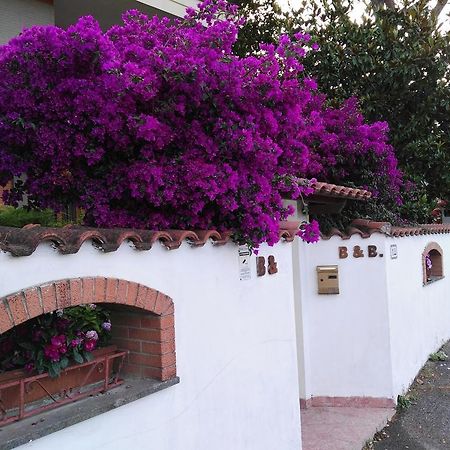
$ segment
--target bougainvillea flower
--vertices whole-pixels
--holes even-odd
[[[16,204],[25,192],[37,206],[62,210],[69,203],[84,209],[86,224],[105,227],[122,227],[233,230],[235,240],[256,246],[264,241],[271,245],[279,240],[279,224],[290,213],[283,203],[283,197],[296,198],[309,192],[307,187],[297,184],[298,177],[319,177],[332,182],[335,177],[344,178],[349,171],[369,172],[396,197],[401,179],[392,148],[387,142],[388,126],[384,123],[367,124],[358,110],[356,100],[351,99],[339,108],[328,108],[325,97],[318,92],[316,82],[305,75],[302,59],[310,47],[310,36],[301,32],[294,40],[284,34],[276,45],[262,45],[259,54],[241,58],[234,54],[233,49],[242,21],[237,17],[236,7],[223,0],[207,0],[186,13],[185,19],[172,21],[156,16],[149,18],[137,11],[129,11],[123,17],[123,23],[103,32],[93,17],[84,17],[66,30],[54,26],[36,27],[26,30],[0,50],[0,184],[19,176],[23,183],[3,195],[6,202]],[[312,242],[315,225],[299,236]]]

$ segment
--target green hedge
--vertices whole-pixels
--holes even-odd
[[[23,208],[16,208],[9,206],[0,206],[0,226],[22,227],[28,224],[39,224],[43,226],[49,226],[54,227],[64,225],[56,219],[55,214],[52,210],[48,209],[40,211],[41,210],[27,210]]]

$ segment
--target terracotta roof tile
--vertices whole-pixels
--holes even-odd
[[[216,244],[224,238],[222,238],[223,232],[222,234],[215,230],[196,230],[195,232],[196,236],[197,234],[198,240],[193,241],[192,240],[191,245],[199,247],[205,245],[208,241],[210,238]]]
[[[280,239],[281,239],[287,242],[293,242],[295,238],[296,234],[296,231],[290,230],[286,230],[280,229],[280,235],[279,233]]]
[[[338,236],[344,239],[349,239],[352,235],[359,234],[362,238],[367,238],[376,233],[382,234],[393,237],[405,237],[422,235],[441,234],[445,234],[450,233],[450,224],[424,224],[413,226],[407,226],[403,227],[393,226],[388,222],[378,222],[362,219],[355,219],[347,230],[343,232],[334,228],[326,235],[321,235],[322,239],[328,240],[333,236]]]
[[[179,248],[184,241],[195,247],[204,246],[209,240],[215,245],[223,245],[231,241],[232,235],[230,231],[219,232],[215,230],[188,231],[182,230],[170,230],[156,231],[132,229],[121,229],[117,228],[109,229],[92,228],[72,225],[60,228],[41,227],[40,225],[29,224],[22,228],[6,227],[0,226],[0,250],[10,253],[14,256],[30,256],[42,242],[51,242],[62,254],[73,254],[78,252],[84,242],[91,240],[96,248],[105,252],[112,252],[117,250],[123,242],[127,240],[131,241],[137,250],[150,250],[157,241],[170,250]],[[280,230],[280,239],[290,242],[295,239],[295,233],[287,230]]]
[[[354,188],[343,186],[322,182],[316,182],[311,185],[314,190],[314,195],[320,195],[332,197],[341,198],[360,200],[366,200],[370,198],[372,194],[368,191],[363,189]]]

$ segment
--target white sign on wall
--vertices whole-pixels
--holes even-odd
[[[391,259],[397,259],[398,255],[397,250],[397,245],[395,244],[391,244],[390,247],[390,255]]]
[[[251,279],[251,268],[250,266],[251,252],[247,245],[242,245],[238,247],[239,261],[239,277],[241,281]]]

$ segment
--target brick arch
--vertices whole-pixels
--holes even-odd
[[[139,308],[160,316],[171,315],[174,311],[172,298],[156,290],[134,282],[114,278],[94,277],[79,278],[60,280],[24,289],[0,299],[0,334],[26,321],[42,314],[67,307],[93,303],[108,303],[125,305]]]
[[[23,289],[0,299],[0,335],[14,327],[43,314],[68,307],[86,304],[108,304],[112,308],[113,340],[118,346],[130,352],[124,368],[130,374],[167,380],[176,376],[174,325],[174,305],[170,297],[156,290],[135,282],[114,278],[92,277],[59,280]]]
[[[430,252],[432,250],[436,250],[442,255],[443,255],[443,251],[439,244],[435,242],[430,242],[432,243],[428,243],[424,250],[423,255],[424,256]]]
[[[431,275],[435,277],[443,277],[443,251],[441,247],[438,243],[434,242],[429,242],[425,248],[422,254],[422,259],[423,279],[424,285],[428,282],[427,278],[425,258],[429,253],[432,258],[433,266],[431,270]]]

